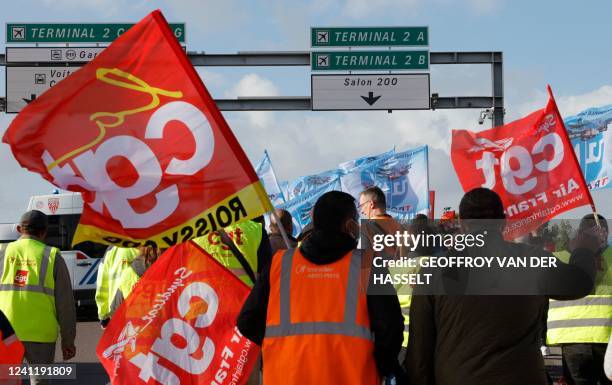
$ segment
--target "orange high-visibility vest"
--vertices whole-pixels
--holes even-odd
[[[361,286],[361,273],[362,253],[359,249],[350,252],[334,263],[323,265],[314,264],[303,257],[298,249],[278,251],[273,258],[270,268],[270,292],[265,335],[262,346],[264,385],[332,384],[337,385],[369,384],[380,385],[380,378],[375,364],[373,335],[371,331],[365,291]]]

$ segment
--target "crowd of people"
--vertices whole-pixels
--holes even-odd
[[[262,218],[242,222],[192,240],[252,289],[236,321],[241,334],[262,347],[262,360],[249,379],[250,384],[398,384],[448,385],[453,384],[551,384],[540,348],[544,345],[562,346],[564,379],[567,384],[585,385],[612,384],[612,355],[609,344],[612,327],[612,247],[607,245],[608,225],[604,217],[584,216],[568,251],[553,254],[540,245],[504,241],[500,225],[489,225],[484,253],[557,258],[560,268],[527,273],[517,270],[507,277],[468,270],[443,270],[433,284],[470,294],[470,289],[457,284],[463,274],[485,274],[479,284],[487,285],[507,280],[535,290],[533,295],[441,295],[418,291],[407,294],[388,284],[383,293],[371,291],[371,240],[377,235],[408,231],[419,233],[474,232],[478,220],[504,221],[504,210],[498,194],[480,187],[465,194],[459,205],[458,220],[444,220],[436,228],[426,215],[417,215],[407,227],[386,213],[385,195],[377,186],[363,190],[358,201],[346,192],[333,191],[323,194],[314,205],[311,224],[294,239],[291,213],[278,208],[270,218],[269,234]],[[36,210],[23,214],[18,229],[22,237],[0,249],[0,325],[4,337],[13,331],[22,343],[28,364],[53,363],[56,341],[60,340],[64,361],[74,357],[76,326],[75,307],[67,268],[58,249],[45,245],[47,216]],[[105,328],[115,312],[163,252],[152,247],[128,248],[110,247],[99,269],[95,296],[101,328]],[[409,250],[396,246],[386,246],[379,253],[389,259],[453,254],[453,249],[425,246]],[[45,382],[32,378],[33,385]]]

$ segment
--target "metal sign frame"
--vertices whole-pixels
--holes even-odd
[[[454,51],[446,52],[430,52],[430,65],[475,64],[487,64],[491,66],[492,88],[491,96],[441,96],[437,94],[431,94],[431,109],[456,109],[460,108],[481,109],[491,108],[493,116],[492,126],[503,126],[504,116],[503,67],[503,53],[498,51],[458,52]],[[188,57],[194,66],[221,66],[225,67],[240,66],[310,66],[310,52],[280,51],[282,52],[239,52],[235,54],[209,54],[188,52]],[[311,110],[311,98],[307,96],[295,96],[291,97],[247,97],[235,99],[214,99],[221,111],[296,111]],[[4,54],[0,54],[0,66],[7,66]],[[0,107],[4,105],[5,99],[0,97]]]

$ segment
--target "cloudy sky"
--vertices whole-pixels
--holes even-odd
[[[23,0],[2,5],[1,22],[136,22],[153,9],[160,8],[170,22],[186,22],[188,50],[210,53],[234,53],[238,51],[306,51],[310,50],[309,31],[311,26],[396,26],[429,25],[431,51],[503,51],[507,122],[544,106],[546,101],[545,86],[549,83],[553,87],[562,115],[569,116],[589,107],[612,104],[612,29],[611,25],[612,1],[594,0],[578,4],[574,1],[474,0],[369,0],[255,1],[225,0],[221,1],[187,0],[160,1],[96,0]],[[426,144],[430,146],[430,187],[437,191],[436,207],[456,206],[462,194],[457,178],[448,157],[451,129],[481,130],[490,126],[476,124],[480,110],[439,110],[433,111],[357,112],[237,112],[224,114],[252,162],[256,165],[267,148],[280,181],[333,168],[339,163],[356,157],[383,152],[395,146],[399,150]],[[307,96],[310,91],[310,71],[307,67],[281,68],[199,68],[199,73],[215,98],[234,98],[240,96]],[[49,193],[53,187],[41,178],[19,167],[5,144],[0,144],[0,173],[4,182],[0,194],[0,222],[15,221],[25,208],[29,195]],[[487,96],[491,94],[490,66],[435,66],[431,68],[431,91],[444,96]],[[612,217],[612,188],[592,194],[599,209],[608,218]],[[0,132],[5,130],[13,116],[0,113]],[[585,208],[573,211],[569,216],[583,215]],[[0,73],[0,89],[4,90],[4,73]],[[5,30],[1,28],[0,41],[5,42]]]

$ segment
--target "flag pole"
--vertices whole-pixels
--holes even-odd
[[[276,210],[272,210],[271,213],[275,220],[278,228],[284,241],[287,248],[288,249],[292,248],[291,247],[289,239],[284,227],[281,222],[279,217],[276,212]]]
[[[601,227],[596,208],[583,172],[579,165],[580,164],[574,151],[570,140],[561,114],[559,110],[550,85],[547,85],[547,90],[549,97],[552,101],[556,112],[560,119],[560,122],[563,128],[563,132],[565,139],[569,145],[571,150],[571,155],[573,158],[580,171],[580,179],[586,191],[594,217],[597,226]]]

